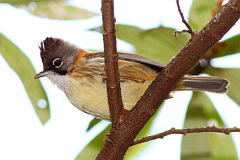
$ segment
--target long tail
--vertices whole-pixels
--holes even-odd
[[[204,91],[218,93],[226,93],[227,91],[227,86],[229,85],[229,81],[223,78],[218,77],[206,76],[185,76],[178,86],[177,86],[175,90],[177,91],[184,90],[200,91]]]

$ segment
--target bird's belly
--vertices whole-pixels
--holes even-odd
[[[89,114],[99,118],[109,120],[110,118],[107,96],[106,83],[102,83],[102,79],[96,80],[91,80],[84,78],[79,81],[75,81],[72,83],[76,83],[70,86],[71,88],[69,93],[65,92],[68,98],[74,106],[83,111]],[[130,110],[140,98],[146,89],[148,87],[149,83],[124,82],[123,82],[121,84],[122,97],[124,105],[124,108]],[[72,87],[71,86],[74,86],[74,88]]]

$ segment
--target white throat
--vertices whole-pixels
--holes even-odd
[[[53,84],[57,85],[57,87],[65,92],[65,93],[68,92],[69,83],[70,85],[71,83],[69,76],[65,75],[60,75],[56,73],[52,72],[47,75],[46,76]]]

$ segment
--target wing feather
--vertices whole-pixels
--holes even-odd
[[[155,60],[150,59],[145,57],[133,54],[123,53],[118,53],[119,61],[119,66],[120,80],[126,82],[132,82],[143,83],[147,81],[150,82],[157,76],[158,72],[160,72],[165,66],[165,65]],[[99,52],[97,53],[91,53],[84,56],[84,58],[89,59],[102,58],[104,57],[104,53],[103,52]]]
[[[156,71],[159,72],[163,69],[166,65],[158,61],[151,59],[150,59],[146,57],[134,54],[124,53],[118,53],[118,56],[120,60],[132,61],[140,63],[147,66]],[[102,52],[99,52],[95,53],[91,53],[84,56],[85,57],[88,59],[89,58],[100,57],[104,57],[104,53]]]

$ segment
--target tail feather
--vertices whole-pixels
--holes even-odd
[[[218,77],[206,76],[186,76],[182,79],[184,80],[176,87],[178,88],[174,89],[178,91],[183,90],[201,91],[203,91],[219,93],[226,93],[227,91],[227,86],[229,85],[229,81],[223,78]]]

